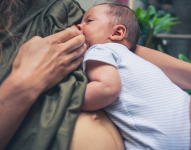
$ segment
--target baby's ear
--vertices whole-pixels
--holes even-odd
[[[115,25],[113,29],[114,29],[112,35],[110,35],[110,40],[115,41],[117,40],[118,41],[122,40],[122,38],[123,40],[126,35],[126,27],[123,25]]]

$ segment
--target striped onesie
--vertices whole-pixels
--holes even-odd
[[[173,83],[171,81],[160,69],[151,63],[141,58],[130,51],[123,45],[115,43],[109,43],[105,44],[97,44],[88,49],[85,56],[83,66],[85,71],[85,65],[87,60],[92,60],[101,61],[115,66],[118,70],[122,84],[122,89],[118,99],[104,109],[115,124],[119,129],[123,137],[126,149],[131,150],[189,150],[190,144],[190,128],[189,109],[190,97],[187,93],[183,91]]]

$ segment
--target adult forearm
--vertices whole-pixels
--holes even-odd
[[[23,120],[28,111],[39,95],[41,91],[40,87],[36,87],[31,84],[28,83],[29,79],[25,78],[25,79],[20,76],[16,74],[11,74],[3,83],[0,88],[0,144],[0,150],[3,150]]]
[[[154,64],[160,68],[171,80],[173,82],[181,88],[191,90],[191,64],[188,63],[175,58],[168,55],[155,50],[140,46],[137,46],[136,50],[135,51],[136,54],[146,60]]]

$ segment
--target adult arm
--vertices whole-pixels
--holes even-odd
[[[86,73],[88,77],[91,82],[87,84],[84,101],[81,109],[85,111],[92,111],[100,109],[105,107],[115,101],[118,97],[120,93],[121,89],[121,82],[119,74],[116,67],[113,66],[103,62],[91,60],[87,60],[89,61],[86,61]]]
[[[54,86],[60,81],[69,73],[78,67],[82,61],[81,55],[82,55],[87,47],[83,44],[85,40],[84,35],[78,35],[80,34],[76,27],[73,27],[66,30],[50,36],[45,38],[37,37],[33,38],[23,45],[22,45],[14,62],[12,72],[8,78],[4,81],[0,88],[0,150],[3,150],[6,145],[9,141],[21,123],[31,106],[42,92]]]
[[[154,64],[160,68],[171,80],[173,82],[178,86],[183,89],[191,90],[191,64],[188,63],[168,55],[155,50],[140,46],[137,45],[135,52],[135,54],[136,54],[146,60]]]

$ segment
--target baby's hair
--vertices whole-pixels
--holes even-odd
[[[111,19],[111,23],[114,24],[121,24],[125,26],[126,28],[127,34],[127,38],[126,36],[127,41],[131,44],[131,46],[130,50],[134,52],[140,35],[140,31],[139,24],[136,17],[134,13],[128,6],[116,3],[103,3],[98,5],[108,5],[108,9],[109,8],[106,12],[106,13]]]

